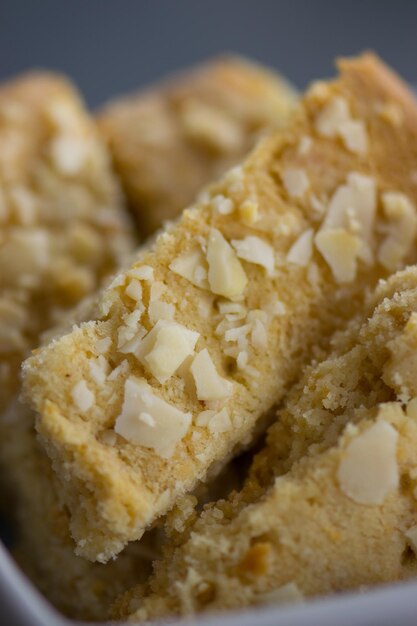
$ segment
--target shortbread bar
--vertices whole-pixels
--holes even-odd
[[[132,543],[116,560],[104,565],[89,562],[74,554],[74,544],[70,536],[68,526],[68,514],[59,496],[60,488],[47,456],[36,440],[33,430],[33,413],[26,407],[15,405],[13,413],[13,422],[9,423],[7,445],[1,445],[1,463],[7,465],[2,477],[11,496],[11,505],[7,513],[13,522],[13,537],[12,550],[17,562],[37,587],[56,608],[72,619],[102,621],[109,617],[109,606],[123,590],[144,580],[151,570],[151,562],[157,554],[155,533],[145,535],[140,542]]]
[[[147,586],[134,589],[121,598],[115,607],[114,616],[138,621],[203,611],[216,611],[253,605],[298,601],[305,596],[324,594],[383,582],[400,580],[416,574],[417,536],[416,478],[417,452],[417,265],[380,286],[366,315],[337,339],[333,353],[318,365],[310,367],[291,393],[270,434],[269,442],[254,463],[258,468],[266,465],[271,476],[265,482],[249,480],[242,493],[211,505],[185,533],[182,545],[156,564],[155,572]],[[291,454],[284,456],[285,441],[279,442],[276,429],[283,418],[289,438]]]
[[[417,199],[417,105],[406,87],[372,54],[341,63],[341,77],[332,83],[315,84],[304,99],[290,127],[263,141],[242,166],[235,167],[201,196],[199,203],[159,236],[128,271],[121,273],[104,293],[94,318],[34,354],[25,364],[25,394],[38,413],[37,428],[61,481],[62,491],[72,516],[71,529],[80,555],[103,562],[111,558],[195,486],[214,464],[223,463],[239,447],[248,443],[255,428],[274,404],[278,403],[311,353],[311,346],[326,342],[334,329],[361,306],[366,290],[397,268],[416,261]]]
[[[17,389],[18,381],[17,373],[22,359],[37,342],[40,332],[49,327],[67,309],[96,287],[104,276],[115,269],[131,248],[130,229],[122,212],[120,192],[110,169],[108,156],[95,127],[85,110],[75,89],[61,76],[45,73],[33,73],[0,85],[0,411],[5,409]]]
[[[161,226],[164,221],[176,218],[183,209],[191,203],[202,186],[213,180],[244,157],[263,133],[283,126],[293,109],[296,98],[295,90],[277,74],[240,57],[227,57],[214,60],[143,92],[121,98],[106,106],[98,117],[99,127],[108,143],[118,173],[133,212],[143,233],[148,235]]]

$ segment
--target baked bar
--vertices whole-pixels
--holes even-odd
[[[148,90],[120,98],[106,106],[97,118],[99,127],[108,145],[125,192],[142,233],[149,235],[166,221],[176,218],[184,208],[190,204],[201,187],[225,172],[227,168],[239,162],[249,151],[262,134],[284,125],[294,107],[296,97],[295,90],[279,75],[245,59],[231,56],[214,60],[162,83]]]
[[[341,77],[332,83],[315,85],[303,100],[298,115],[287,129],[263,141],[242,166],[236,167],[204,193],[197,206],[184,212],[180,220],[161,234],[129,270],[120,274],[102,297],[95,317],[36,353],[25,364],[25,393],[38,413],[37,428],[61,481],[63,494],[72,515],[71,530],[80,555],[104,562],[121,550],[128,541],[140,538],[145,528],[171,508],[179,497],[193,489],[212,465],[226,460],[238,446],[248,443],[258,422],[282,397],[311,353],[311,346],[326,342],[332,331],[361,306],[366,290],[398,267],[417,260],[415,245],[417,188],[414,175],[417,162],[417,107],[414,99],[400,80],[374,56],[368,55],[341,63]]]
[[[74,87],[64,78],[50,73],[32,73],[0,86],[0,412],[0,456],[2,489],[1,500],[6,514],[13,517],[17,542],[16,555],[24,570],[53,603],[67,614],[82,619],[105,619],[108,601],[117,595],[123,581],[133,581],[141,578],[135,565],[146,562],[129,554],[105,568],[93,566],[74,556],[74,546],[69,534],[66,512],[58,497],[59,490],[47,456],[36,442],[32,412],[19,406],[14,399],[19,387],[20,362],[37,343],[41,332],[57,321],[61,324],[74,304],[91,291],[131,253],[133,241],[132,230],[124,212],[119,188],[111,170],[106,150]]]
[[[74,544],[68,531],[68,513],[59,496],[59,486],[47,456],[36,440],[33,425],[33,413],[26,407],[16,404],[13,414],[13,421],[9,425],[7,445],[1,446],[1,465],[6,464],[7,471],[2,476],[11,495],[8,513],[13,522],[13,535],[12,552],[18,563],[36,586],[54,606],[68,617],[79,620],[103,621],[109,618],[109,606],[124,589],[146,579],[151,570],[151,563],[158,553],[156,543],[157,535],[151,533],[144,536],[141,541],[130,544],[119,558],[105,565],[90,562],[74,555]]]
[[[269,443],[255,461],[255,470],[241,493],[210,505],[184,533],[182,545],[156,564],[155,572],[149,583],[125,594],[115,606],[114,617],[139,621],[202,611],[217,611],[254,605],[299,601],[304,596],[323,594],[406,578],[416,574],[417,538],[416,478],[417,448],[417,266],[397,274],[378,288],[365,315],[334,341],[335,345],[328,358],[309,368],[290,394],[269,435]],[[259,477],[259,467],[264,468],[263,482]],[[279,434],[287,434],[282,443]]]
[[[0,89],[0,411],[4,410],[17,390],[19,364],[37,342],[40,332],[51,325],[67,309],[96,287],[104,276],[113,271],[132,249],[131,230],[122,209],[120,191],[111,171],[107,153],[73,86],[60,76],[47,73],[33,73],[3,84]]]

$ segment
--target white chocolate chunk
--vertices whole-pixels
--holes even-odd
[[[271,245],[264,240],[256,236],[248,236],[241,240],[232,240],[231,242],[239,258],[251,263],[259,265],[265,268],[268,275],[272,275],[274,270],[274,251]]]
[[[410,249],[413,244],[417,230],[417,216],[413,205],[407,196],[398,192],[385,192],[382,196],[383,211],[390,224],[389,233],[380,246],[378,253],[378,259],[383,266],[392,271],[398,268],[403,262]]]
[[[93,392],[89,389],[85,380],[81,380],[74,386],[71,392],[72,399],[77,407],[81,412],[86,412],[94,405],[95,401],[95,397]]]
[[[311,259],[313,251],[313,234],[314,234],[312,229],[308,229],[298,237],[298,238],[293,244],[287,254],[286,259],[289,263],[291,263],[302,266],[307,266]]]
[[[207,250],[207,260],[209,268],[208,273],[208,281],[212,292],[218,295],[233,299],[242,295],[247,285],[247,277],[233,249],[220,232],[216,229],[212,228],[209,235]]]
[[[186,279],[196,286],[202,288],[207,289],[209,285],[207,279],[206,261],[200,248],[185,253],[174,260],[169,267],[172,271]],[[203,268],[204,273],[200,272]]]
[[[303,169],[288,169],[282,173],[282,180],[285,188],[287,192],[290,197],[299,198],[303,197],[310,185],[308,177],[306,173]]]
[[[161,384],[165,383],[176,371],[186,358],[194,353],[195,345],[199,337],[199,333],[192,331],[181,325],[174,322],[159,321],[142,342],[136,353],[139,359],[155,377]]]
[[[319,134],[325,137],[334,137],[337,135],[342,124],[350,119],[350,113],[348,104],[346,100],[339,96],[337,96],[332,99],[318,115],[315,124],[316,129]]]
[[[399,480],[398,467],[396,456],[398,433],[390,424],[384,421],[378,421],[365,431],[357,436],[348,444],[343,458],[339,466],[337,474],[338,481],[344,494],[359,504],[372,505],[382,504],[389,493],[398,487]]]
[[[317,233],[315,239],[315,243],[317,248],[331,269],[335,280],[339,283],[350,283],[356,278],[357,258],[361,245],[360,240],[345,229],[336,229],[322,230]]]
[[[365,155],[368,150],[368,138],[366,128],[364,122],[361,120],[346,120],[340,124],[339,131],[338,131],[347,149],[356,154]]]
[[[203,349],[195,356],[190,368],[192,374],[196,385],[197,394],[198,400],[206,401],[217,400],[227,398],[232,393],[233,385],[231,382],[219,375],[207,349]]]
[[[192,420],[191,413],[184,413],[154,394],[149,384],[143,379],[129,377],[125,383],[124,399],[121,413],[116,420],[114,429],[116,433],[133,444],[138,444],[152,449],[160,456],[164,458],[171,457],[178,442],[186,435]]]

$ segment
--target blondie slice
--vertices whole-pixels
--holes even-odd
[[[162,225],[163,221],[175,219],[183,209],[192,202],[201,187],[225,172],[227,168],[239,162],[249,151],[262,134],[283,126],[294,107],[296,97],[295,90],[277,74],[240,57],[226,57],[214,60],[143,92],[121,98],[106,106],[98,117],[98,124],[107,142],[129,203],[143,233],[150,234]]]
[[[188,526],[181,545],[156,564],[155,573],[148,583],[125,594],[115,606],[114,616],[138,621],[203,611],[216,611],[253,605],[299,601],[304,596],[323,594],[384,582],[401,580],[417,573],[417,534],[416,480],[417,446],[417,266],[397,274],[379,287],[364,314],[335,340],[336,346],[325,360],[309,368],[289,395],[271,431],[267,445],[255,461],[255,469],[242,492],[208,506],[196,523]],[[269,466],[267,481],[259,479],[259,468]],[[277,435],[290,432],[290,436],[280,442]],[[285,457],[284,446],[292,452]]]
[[[74,543],[69,533],[68,513],[60,497],[60,487],[47,456],[36,439],[33,427],[33,412],[23,405],[15,405],[13,413],[13,422],[8,424],[7,445],[1,445],[1,464],[6,466],[1,476],[3,508],[5,499],[5,486],[10,495],[9,508],[5,513],[13,523],[13,533],[12,552],[18,563],[34,584],[56,608],[70,618],[81,620],[103,621],[109,617],[109,606],[124,589],[145,580],[151,569],[151,563],[158,553],[155,544],[155,533],[146,534],[140,542],[131,543],[119,558],[105,565],[89,562],[74,554]]]
[[[71,307],[99,284],[102,278],[114,269],[131,249],[130,229],[122,212],[120,192],[109,166],[107,153],[74,88],[61,76],[45,73],[33,73],[0,85],[0,411],[4,409],[17,390],[19,364],[37,342],[40,332],[52,325],[65,309]]]
[[[327,342],[333,330],[361,307],[366,290],[397,268],[417,260],[415,246],[417,189],[415,171],[417,160],[417,106],[404,84],[374,56],[367,55],[341,63],[341,77],[333,82],[316,84],[303,99],[297,116],[287,128],[262,142],[242,166],[236,167],[204,193],[195,207],[184,212],[180,220],[161,234],[129,270],[120,274],[103,294],[94,318],[34,354],[25,364],[25,394],[38,413],[37,428],[61,481],[62,492],[72,516],[71,529],[79,555],[105,562],[133,540],[202,479],[213,464],[226,461],[238,446],[248,443],[261,418],[278,402],[309,358],[312,346]]]

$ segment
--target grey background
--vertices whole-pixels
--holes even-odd
[[[213,54],[225,51],[235,51],[249,55],[280,70],[301,88],[313,78],[329,76],[333,73],[332,63],[335,56],[353,54],[368,48],[374,49],[410,81],[417,84],[417,4],[415,0],[380,1],[370,0],[77,0],[0,0],[0,80],[33,67],[43,67],[62,71],[70,75],[79,85],[90,105],[96,106],[113,96],[138,87]]]

